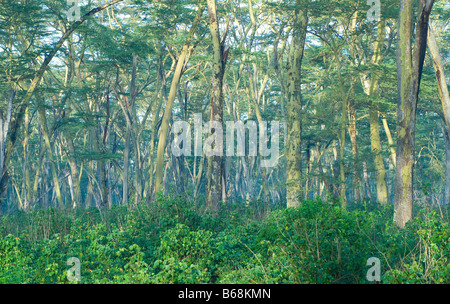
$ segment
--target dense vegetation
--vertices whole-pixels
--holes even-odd
[[[83,210],[63,210],[49,209],[3,217],[0,226],[2,237],[0,241],[0,283],[69,283],[65,274],[70,267],[65,264],[70,257],[78,257],[81,262],[81,283],[366,283],[367,259],[375,256],[381,260],[382,283],[450,283],[450,235],[448,210],[420,210],[415,218],[400,230],[392,221],[393,208],[366,204],[343,210],[335,202],[307,201],[297,208],[281,209],[258,202],[249,204],[239,203],[222,208],[220,213],[209,211],[197,202],[187,201],[178,196],[159,197],[153,204],[118,206],[104,212],[94,208]]]

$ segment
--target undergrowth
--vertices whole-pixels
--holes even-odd
[[[392,207],[360,205],[345,211],[333,202],[304,201],[299,208],[279,209],[262,202],[224,204],[218,213],[209,210],[200,202],[195,202],[180,196],[160,196],[149,204],[114,206],[111,210],[85,209],[67,210],[55,209],[39,210],[27,213],[17,212],[0,218],[0,283],[78,283],[69,281],[67,259],[77,257],[81,263],[81,283],[304,283],[367,283],[367,260],[372,257],[380,258],[381,266],[381,283],[450,283],[450,268],[449,264],[450,240],[449,220],[438,211],[421,209],[404,229],[398,229],[392,221],[393,213]]]

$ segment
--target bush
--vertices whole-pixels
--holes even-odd
[[[343,210],[332,203],[317,201],[306,201],[296,208],[274,210],[260,202],[252,203],[240,202],[223,206],[220,212],[212,212],[198,202],[189,201],[180,196],[159,197],[151,204],[116,206],[109,210],[43,210],[27,213],[19,213],[2,217],[0,224],[0,283],[72,283],[67,278],[67,260],[72,256],[81,260],[81,283],[312,283],[366,283],[367,261],[372,256],[381,260],[382,283],[450,283],[449,250],[449,222],[433,211],[422,210],[404,229],[398,229],[392,221],[393,208],[370,205],[355,206],[351,211]],[[259,206],[254,213],[252,205]]]

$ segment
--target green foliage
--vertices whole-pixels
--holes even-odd
[[[381,262],[382,283],[450,283],[449,255],[450,249],[449,221],[436,212],[423,210],[402,230],[392,222],[392,208],[373,204],[356,206],[351,210],[344,210],[332,203],[317,201],[305,201],[297,208],[269,211],[262,219],[260,213],[252,211],[257,203],[225,205],[218,214],[180,196],[160,196],[150,204],[118,206],[108,210],[43,210],[27,213],[19,213],[2,217],[0,224],[0,283],[70,283],[67,278],[67,260],[71,257],[79,257],[81,264],[81,283],[187,283],[366,283],[367,261],[370,257],[378,257]],[[261,210],[271,209],[267,206]]]
[[[15,283],[19,282],[24,283],[28,283],[30,280],[29,273],[31,269],[29,265],[32,261],[31,257],[27,254],[27,250],[26,246],[20,238],[10,234],[0,240],[0,283]]]
[[[202,230],[196,231],[192,231],[186,226],[182,224],[177,224],[175,228],[162,233],[160,245],[157,251],[154,267],[157,274],[155,278],[156,283],[175,283],[179,284],[194,283],[208,283],[210,278],[208,270],[214,267],[214,253],[211,245],[212,239],[212,232]]]
[[[384,279],[391,283],[405,283],[412,284],[435,283],[443,283],[448,284],[450,281],[450,266],[449,262],[450,254],[450,231],[449,223],[441,221],[438,215],[434,211],[426,216],[426,218],[418,220],[411,224],[409,229],[417,232],[411,236],[414,241],[410,246],[414,246],[403,258],[399,266],[386,272]]]

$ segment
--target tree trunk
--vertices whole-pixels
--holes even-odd
[[[435,36],[431,28],[428,32],[428,38],[429,40],[428,45],[434,68],[438,85],[439,95],[442,105],[447,130],[450,130],[450,97],[446,80],[445,76],[445,72],[441,54],[437,44]]]
[[[18,110],[11,128],[11,133],[9,142],[4,152],[4,156],[0,161],[3,161],[0,179],[0,205],[1,203],[1,197],[3,197],[3,192],[6,191],[6,187],[9,177],[6,171],[6,165],[13,151],[17,135],[25,115],[26,110],[33,94],[49,65],[52,60],[64,43],[80,25],[90,17],[103,10],[123,0],[113,0],[108,3],[95,8],[82,16],[80,20],[73,23],[54,46],[45,58],[35,75],[22,101]]]
[[[442,104],[443,114],[443,132],[445,140],[446,156],[446,176],[445,185],[444,204],[448,204],[450,199],[450,139],[449,135],[450,129],[450,97],[446,80],[445,76],[445,72],[441,54],[434,34],[431,28],[429,28],[428,37],[428,45],[430,53],[432,59],[437,81],[440,99]]]
[[[56,164],[54,160],[52,148],[50,135],[48,127],[44,109],[44,105],[42,104],[42,100],[41,96],[37,96],[39,104],[37,109],[39,117],[45,146],[50,164],[50,168],[52,173],[53,184],[53,188],[59,205],[58,207],[62,207],[64,203],[61,192],[61,189],[56,168]]]
[[[369,110],[370,132],[371,145],[371,149],[374,155],[376,171],[377,177],[376,176],[377,194],[377,200],[380,204],[385,205],[388,203],[387,193],[386,178],[386,172],[382,154],[381,146],[381,142],[379,130],[378,111],[372,107]]]
[[[24,130],[23,151],[24,155],[23,164],[23,198],[24,196],[23,203],[23,207],[25,211],[28,211],[30,206],[31,200],[32,194],[31,196],[30,177],[30,165],[28,162],[28,151],[29,129],[29,109],[27,109],[25,114],[24,121],[25,119]]]
[[[382,117],[382,121],[385,132],[388,140],[389,148],[391,155],[391,160],[393,167],[396,167],[396,153],[394,145],[394,141],[388,124],[387,119],[384,117]]]
[[[73,183],[74,194],[73,199],[72,206],[75,207],[80,206],[82,202],[81,201],[81,195],[80,182],[77,162],[75,156],[75,150],[72,138],[66,137],[66,141],[69,154],[68,156],[68,160],[70,168],[70,172]]]
[[[346,132],[347,126],[349,97],[352,88],[346,93],[344,85],[344,80],[341,72],[342,68],[341,62],[338,53],[335,49],[335,57],[337,64],[337,71],[339,78],[339,87],[341,92],[342,104],[342,110],[340,124],[340,133],[338,134],[339,144],[339,185],[339,196],[341,201],[341,205],[344,209],[347,207],[346,184],[345,166],[344,159],[345,154]]]
[[[144,197],[146,197],[147,201],[150,202],[153,193],[153,185],[154,157],[155,141],[157,134],[157,124],[160,118],[160,114],[163,102],[164,102],[165,98],[163,91],[165,91],[165,77],[164,73],[162,69],[162,63],[160,59],[158,71],[159,76],[157,81],[158,81],[157,87],[156,102],[153,106],[156,107],[156,111],[154,111],[154,114],[151,127],[151,132],[149,152],[148,163],[148,169],[147,174],[148,178],[144,190]]]
[[[201,1],[198,5],[198,12],[194,20],[183,48],[179,56],[173,77],[168,98],[165,109],[160,128],[160,132],[157,151],[155,179],[155,192],[161,191],[163,186],[164,166],[164,154],[166,145],[167,135],[169,131],[169,125],[175,98],[177,94],[178,86],[188,55],[191,50],[191,46],[194,34],[201,20],[204,8],[204,5]]]
[[[353,101],[351,101],[348,108],[349,124],[349,133],[352,147],[353,165],[353,173],[354,195],[354,201],[359,203],[360,199],[360,180],[358,166],[358,154],[357,139],[356,116],[356,111],[354,106]]]
[[[376,171],[376,182],[377,194],[376,201],[385,206],[388,202],[386,176],[386,170],[382,156],[380,132],[379,121],[378,116],[379,118],[378,110],[376,104],[372,102],[369,108],[370,139],[371,143],[371,150],[374,156],[374,160]],[[374,44],[374,53],[372,57],[372,64],[379,66],[381,59],[381,52],[385,35],[385,20],[383,19],[378,23],[377,38]],[[378,78],[376,74],[373,74],[369,80],[367,75],[362,76],[362,81],[364,92],[369,96],[374,96],[376,93],[378,85]]]
[[[367,166],[367,162],[365,161],[362,162],[363,166],[363,177],[364,183],[366,190],[366,194],[370,201],[371,199],[372,201],[372,195],[369,181],[368,177]]]
[[[412,217],[413,202],[414,198],[413,193],[413,177],[415,150],[415,124],[417,104],[421,78],[426,48],[429,19],[434,0],[419,0],[418,6],[417,23],[415,26],[415,34],[414,45],[412,45],[412,39],[413,23],[412,25],[414,0],[401,0],[400,10],[399,43],[399,56],[397,60],[398,86],[398,97],[397,118],[398,122],[397,133],[397,164],[395,176],[395,205],[394,220],[399,227],[403,228]]]
[[[8,93],[7,102],[7,108],[5,114],[1,108],[0,111],[0,175],[0,207],[5,200],[6,202],[5,196],[7,188],[8,176],[6,163],[7,159],[6,148],[6,144],[8,136],[10,124],[12,112],[13,102],[16,93],[14,89],[10,89]]]
[[[445,141],[446,160],[445,161],[445,170],[446,174],[445,179],[445,186],[443,202],[444,205],[448,205],[450,201],[450,135],[449,130],[446,126],[445,120],[443,118],[442,120],[442,129]]]
[[[129,170],[129,156],[130,146],[131,128],[127,123],[125,138],[125,144],[123,158],[124,163],[123,168],[123,178],[122,199],[122,204],[126,204],[128,201],[128,184],[129,180],[128,176]]]
[[[301,119],[302,102],[301,91],[301,68],[306,37],[306,30],[308,22],[307,12],[301,9],[301,1],[297,0],[296,4],[293,29],[293,36],[290,50],[288,63],[286,67],[287,71],[286,89],[287,93],[287,126],[286,151],[286,191],[287,207],[295,207],[300,205],[299,199],[302,189],[301,166],[301,130],[302,132]]]
[[[211,106],[210,119],[217,122],[223,126],[223,80],[226,63],[226,55],[224,52],[224,38],[221,43],[216,10],[216,0],[207,0],[209,20],[208,26],[211,34],[213,54],[213,66],[212,87]],[[226,198],[223,195],[224,183],[224,166],[222,152],[220,156],[216,154],[208,157],[208,182],[207,197],[208,205],[217,211],[220,201],[225,201]],[[222,147],[223,143],[214,142],[214,146],[218,145]],[[219,138],[217,135],[216,140]]]

